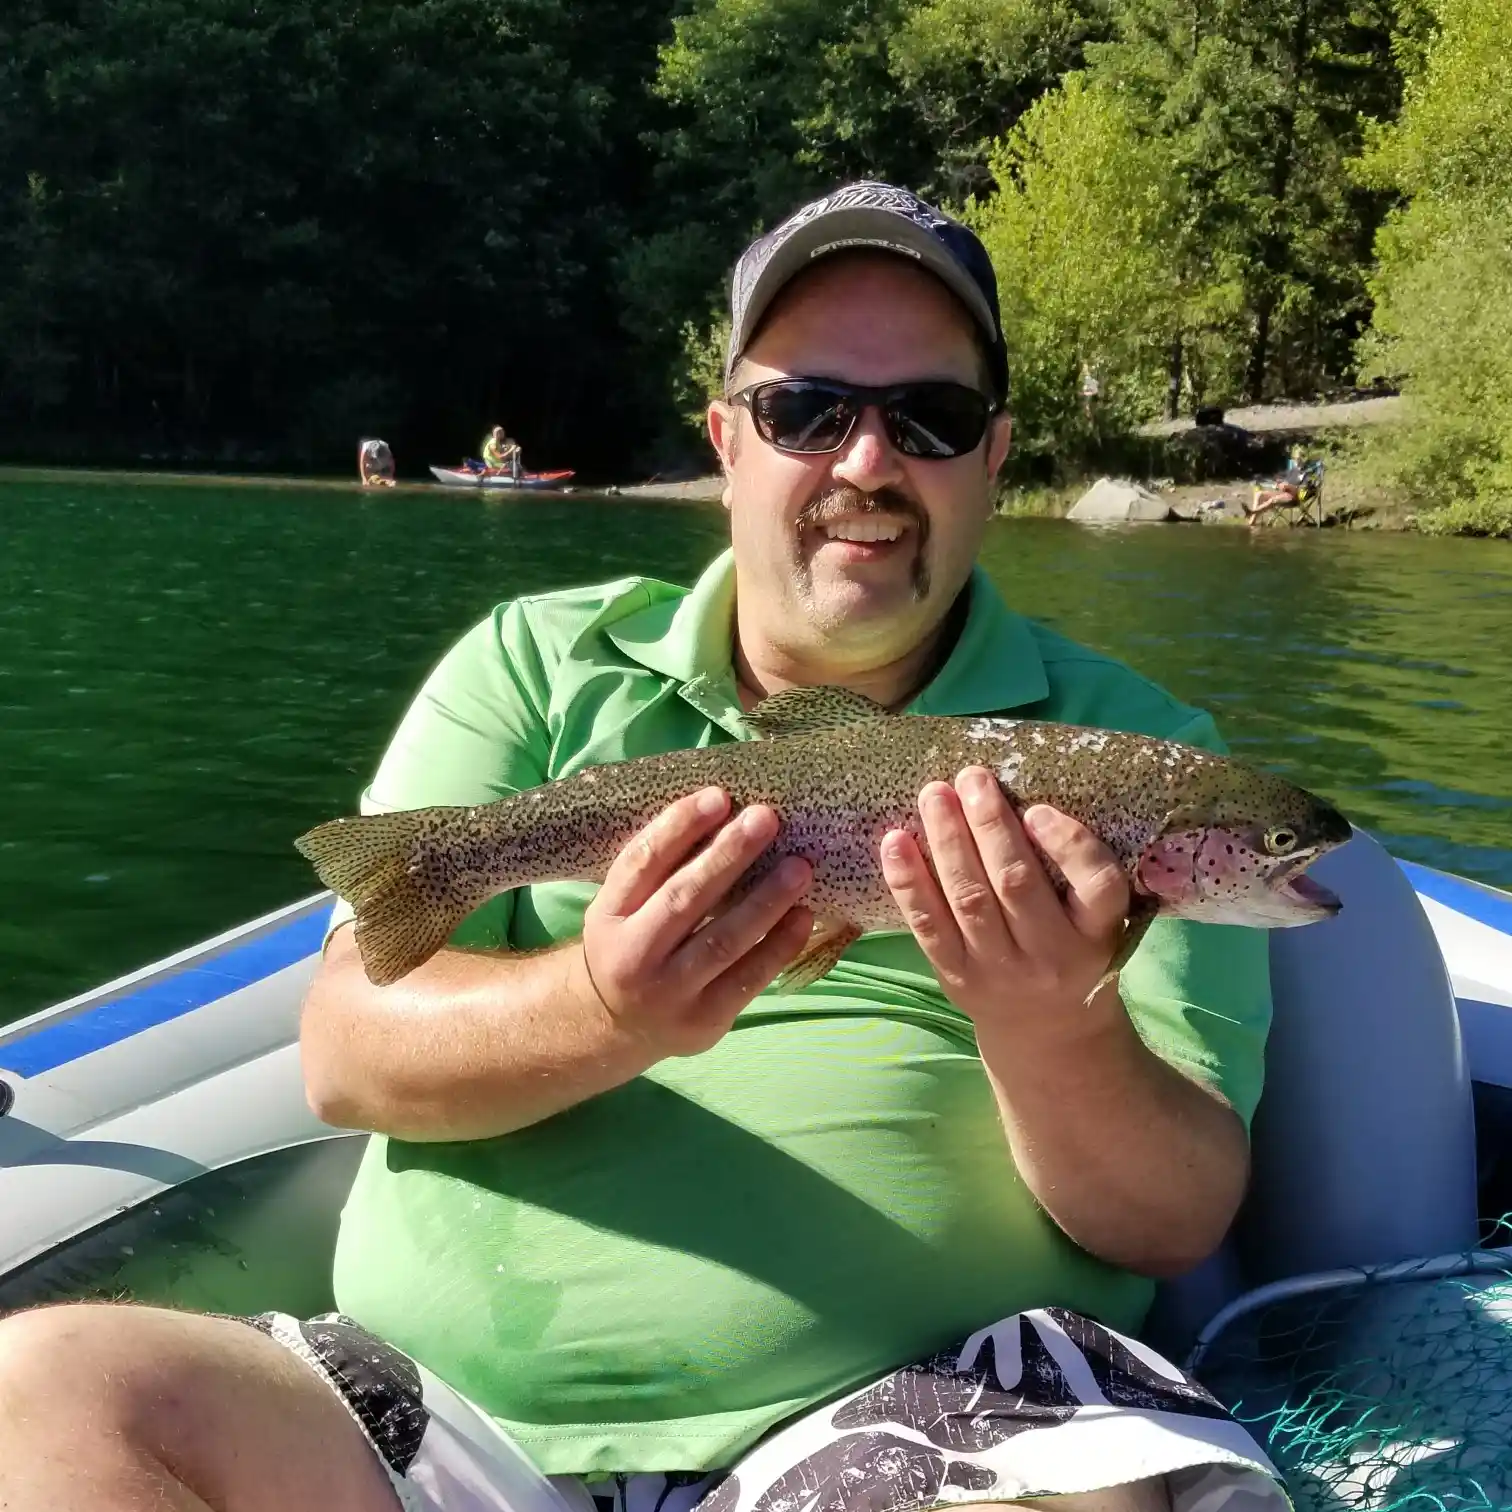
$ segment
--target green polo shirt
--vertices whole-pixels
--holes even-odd
[[[780,1421],[1023,1308],[1061,1304],[1132,1332],[1146,1313],[1153,1284],[1084,1253],[1042,1211],[1015,1170],[969,1023],[947,1001],[909,934],[867,934],[823,980],[799,992],[761,994],[710,1052],[663,1062],[633,1082],[532,1127],[497,1139],[439,1145],[373,1137],[343,1216],[334,1274],[337,1304],[495,1415],[547,1474],[720,1468]],[[644,578],[521,599],[499,608],[443,658],[402,722],[362,803],[365,811],[487,802],[597,764],[745,737],[731,664],[735,574],[727,553],[688,591]],[[980,569],[971,580],[968,616],[952,654],[909,712],[960,715],[1005,713],[1132,730],[1218,748],[1212,721],[1124,667],[1011,613]],[[1247,1122],[1259,1096],[1270,1002],[1264,933],[1158,920],[1120,980],[1130,1018],[1157,1055],[1219,1090]],[[484,906],[457,931],[458,942],[527,950],[577,935],[592,888],[580,883],[527,887]]]

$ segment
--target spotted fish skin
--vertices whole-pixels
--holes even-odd
[[[706,786],[721,787],[735,810],[758,804],[771,805],[782,821],[777,837],[742,881],[748,888],[790,854],[805,858],[814,870],[805,902],[816,917],[816,938],[832,942],[786,984],[809,979],[860,933],[905,927],[882,877],[879,844],[889,829],[907,830],[927,849],[916,802],[922,787],[979,764],[993,773],[1016,811],[1046,803],[1084,823],[1119,856],[1139,912],[1275,927],[1322,916],[1289,894],[1278,903],[1278,879],[1295,881],[1308,863],[1350,836],[1349,822],[1326,802],[1272,774],[1197,748],[1130,733],[1006,718],[897,716],[844,689],[794,689],[767,700],[748,716],[758,740],[666,753],[594,768],[487,805],[443,807],[330,821],[296,841],[326,884],[354,905],[359,949],[371,981],[395,981],[440,949],[460,920],[492,895],[537,882],[576,880],[599,882],[628,840],[673,800]]]

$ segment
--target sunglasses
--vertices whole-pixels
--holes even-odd
[[[730,396],[729,403],[747,408],[762,439],[779,450],[802,454],[834,453],[844,447],[866,407],[878,406],[887,436],[899,453],[915,458],[946,459],[968,454],[980,444],[997,406],[987,396],[970,386],[948,381],[917,381],[881,388],[864,387],[830,379],[790,378],[760,382]]]

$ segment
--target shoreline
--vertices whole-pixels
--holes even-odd
[[[341,492],[375,496],[415,496],[460,499],[478,497],[483,491],[450,488],[433,481],[399,480],[391,489],[367,489],[354,478],[308,476],[202,473],[71,467],[43,467],[0,464],[0,483],[83,483],[177,487],[256,488]],[[596,498],[720,507],[724,477],[716,473],[689,479],[522,491],[520,497],[562,499]],[[1070,484],[1001,487],[996,512],[998,518],[1060,519],[1096,479],[1089,477]],[[1209,498],[1248,497],[1251,480],[1244,478],[1156,489],[1160,496],[1177,506],[1193,506]],[[1360,528],[1409,531],[1415,528],[1408,511],[1383,506],[1380,510],[1354,509],[1350,521]],[[505,490],[486,494],[490,499],[518,497]],[[1219,519],[1210,523],[1243,525],[1243,520]],[[1151,488],[1151,480],[1132,480]]]
[[[33,466],[0,463],[0,490],[7,483],[64,483],[302,490],[463,500],[482,491],[447,487],[431,480],[399,480],[391,490],[364,488],[354,477],[308,476]],[[1384,500],[1343,466],[1336,466],[1328,475],[1326,527],[1398,533],[1454,534],[1469,538],[1493,539],[1509,535],[1504,521],[1485,529],[1474,517],[1446,520],[1435,528],[1432,518],[1441,511],[1416,509],[1401,500]],[[1250,498],[1253,479],[1247,476],[1176,485],[1168,479],[1113,477],[1137,483],[1170,504],[1178,518],[1165,522],[1246,527],[1239,502]],[[564,490],[522,490],[524,497],[561,500],[583,498],[720,507],[724,481],[720,473],[691,478],[569,487]],[[1069,483],[999,486],[995,517],[1061,519],[1098,477],[1090,475]],[[1333,411],[1353,411],[1355,417],[1340,424],[1389,423],[1391,412],[1380,407],[1392,401],[1372,400],[1312,408]],[[1268,406],[1277,423],[1261,429],[1294,429],[1296,417],[1308,406]],[[1199,515],[1198,505],[1214,500],[1225,500],[1229,508]],[[515,497],[503,490],[488,493],[489,498]],[[1178,429],[1190,428],[1190,422],[1171,422]],[[1366,403],[1371,407],[1369,420],[1360,412]]]
[[[614,497],[673,502],[719,503],[723,479],[717,474],[673,482],[573,484],[561,489],[525,489],[516,494],[508,490],[477,490],[446,486],[431,479],[400,479],[390,488],[367,488],[354,477],[328,475],[257,474],[150,470],[105,467],[53,466],[0,463],[0,487],[8,483],[65,483],[73,481],[97,484],[234,487],[321,490],[377,496],[407,494],[432,495],[459,498],[479,496],[571,498],[575,496]]]
[[[1153,494],[1172,509],[1172,518],[1154,523],[1249,528],[1242,508],[1251,499],[1254,479],[1244,477],[1174,485],[1168,480],[1106,475],[1114,483],[1130,483]],[[1341,470],[1331,475],[1325,498],[1325,529],[1345,528],[1402,533],[1420,532],[1415,512],[1403,503],[1367,501],[1367,494]],[[997,515],[1002,518],[1064,519],[1077,500],[1100,480],[1089,476],[1070,484],[1009,487],[1000,491]],[[1288,521],[1265,528],[1314,529],[1318,527]],[[1206,512],[1200,507],[1216,503],[1221,507]]]

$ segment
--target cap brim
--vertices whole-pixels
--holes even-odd
[[[851,207],[832,210],[796,228],[768,258],[746,300],[739,329],[732,329],[726,368],[727,378],[779,291],[808,265],[832,253],[855,250],[879,250],[905,257],[936,276],[962,301],[991,344],[1000,340],[996,322],[984,294],[965,268],[932,233],[893,211],[871,207]]]

